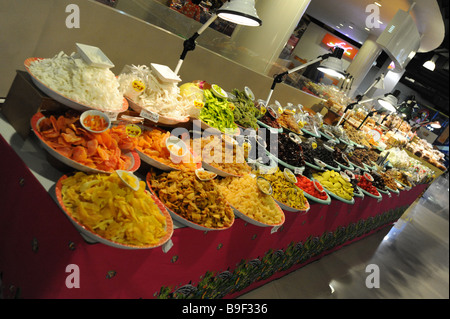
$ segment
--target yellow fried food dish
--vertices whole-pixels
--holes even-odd
[[[283,219],[283,213],[270,195],[267,195],[261,192],[258,187],[256,181],[249,173],[242,177],[228,177],[218,182],[219,187],[222,193],[230,204],[240,212],[253,219],[260,222],[271,225],[275,225],[281,223]]]
[[[227,203],[214,180],[204,181],[200,181],[192,171],[173,171],[163,173],[159,175],[151,174],[150,183],[151,187],[160,200],[172,211],[186,219],[192,222],[208,228],[226,228],[231,226],[234,221],[234,215],[232,209]]]
[[[273,174],[268,174],[260,175],[267,179],[271,183],[273,191],[272,197],[278,201],[292,208],[300,210],[304,210],[308,208],[308,202],[304,195],[302,190],[297,186],[286,179],[283,172],[277,167],[277,171]]]
[[[116,173],[110,175],[96,174],[89,175],[82,172],[77,173],[63,180],[61,193],[64,206],[73,217],[87,228],[100,236],[112,241],[123,244],[139,246],[156,245],[166,234],[166,220],[149,193],[145,191],[145,182],[141,181],[139,190],[135,191],[124,184]]]

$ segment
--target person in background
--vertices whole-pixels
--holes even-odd
[[[186,0],[182,2],[180,1],[172,1],[172,4],[169,6],[172,8],[188,17],[193,19],[197,21],[200,21],[201,13],[202,11],[198,4],[199,4],[200,1],[192,0]]]

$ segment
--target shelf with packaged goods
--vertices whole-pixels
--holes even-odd
[[[406,149],[403,150],[411,157],[417,160],[423,165],[431,169],[435,174],[435,179],[444,173],[445,171],[442,170],[438,168],[422,158],[417,156],[408,150]]]

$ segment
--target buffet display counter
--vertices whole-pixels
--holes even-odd
[[[286,221],[280,228],[265,228],[246,223],[241,219],[236,219],[234,224],[229,230],[204,232],[188,227],[177,227],[171,238],[173,245],[151,249],[137,250],[120,249],[100,244],[89,244],[81,236],[55,202],[54,183],[65,173],[50,165],[45,151],[39,147],[37,139],[31,135],[24,141],[1,116],[2,130],[0,140],[2,182],[0,188],[2,207],[0,215],[0,288],[4,298],[234,298],[248,291],[289,273],[319,258],[385,227],[390,227],[425,190],[428,185],[418,185],[408,191],[383,196],[381,201],[370,197],[356,198],[353,206],[333,199],[329,206],[311,202],[311,209],[305,214],[285,211]]]
[[[80,120],[75,127],[74,116],[51,118],[44,122],[39,114],[42,110],[61,111],[59,103],[79,112],[89,109],[99,110],[117,115],[132,109],[150,122],[177,127],[188,125],[187,119],[199,119],[203,130],[210,127],[223,132],[227,128],[238,130],[238,111],[249,115],[247,103],[241,103],[239,93],[228,101],[225,89],[243,88],[246,99],[265,95],[273,79],[246,68],[205,48],[197,47],[195,59],[191,59],[180,74],[172,74],[162,65],[178,61],[183,39],[176,35],[92,1],[80,1],[77,5],[87,26],[82,29],[105,30],[115,38],[98,38],[98,33],[78,31],[60,27],[66,18],[68,1],[54,1],[40,21],[42,25],[20,42],[37,44],[20,52],[28,57],[24,62],[10,61],[11,68],[25,67],[26,72],[19,70],[1,110],[0,121],[0,198],[2,205],[0,212],[0,298],[78,299],[157,298],[161,299],[210,298],[235,298],[250,290],[282,276],[385,227],[390,227],[427,188],[425,184],[395,193],[386,192],[378,196],[355,197],[350,203],[333,198],[325,204],[313,201],[301,208],[302,212],[284,211],[283,224],[253,224],[235,211],[235,220],[231,207],[226,204],[234,223],[226,228],[205,231],[177,223],[174,211],[163,227],[166,242],[161,246],[113,246],[113,238],[105,244],[87,242],[72,222],[58,204],[57,183],[65,175],[88,168],[87,156],[99,155],[94,167],[104,171],[98,163],[108,165],[109,172],[127,169],[145,182],[150,165],[157,167],[163,162],[156,160],[136,168],[143,155],[124,160],[122,150],[134,151],[133,144],[119,146],[121,139],[116,140],[107,133],[104,141],[101,131]],[[301,101],[304,110],[309,111],[323,99],[281,83],[274,98],[284,105],[292,101]],[[93,60],[70,55],[61,50],[74,49],[74,38],[79,43],[94,43],[110,56],[94,54]],[[282,144],[284,163],[299,170],[300,164],[292,166],[286,162],[300,154],[295,135],[285,134],[284,139],[296,144],[291,149]],[[257,108],[252,101],[255,122],[268,125],[260,115],[269,114],[272,124],[277,116],[272,108]],[[167,160],[170,149],[165,139],[155,138],[158,149],[157,159]],[[303,118],[302,131],[318,138],[328,138],[320,132]],[[109,60],[114,62],[116,70],[131,69],[120,74],[112,73],[110,64],[100,68],[90,64]],[[185,86],[179,95],[177,84],[180,78],[195,80],[181,84],[195,84],[194,94]],[[217,212],[217,200],[199,212]],[[136,66],[134,61],[159,62],[149,66]],[[75,133],[82,135],[87,130],[96,135],[86,138],[77,137]],[[117,50],[117,42],[124,48],[139,47],[143,50]],[[134,126],[129,125],[126,137],[135,136]],[[83,81],[72,81],[74,74],[84,74]],[[109,202],[118,203],[116,194],[107,196]],[[156,224],[141,223],[142,228],[149,230]],[[166,49],[158,50],[153,44],[164,43]],[[316,158],[311,158],[309,164],[318,169]],[[311,141],[310,155],[319,146]],[[169,100],[160,100],[159,93],[169,96]],[[197,191],[193,186],[190,193],[201,198]],[[180,105],[180,95],[185,98],[184,109]],[[138,29],[140,37],[129,37]],[[150,46],[141,47],[143,37]],[[121,161],[132,165],[113,166]],[[287,116],[284,123],[293,124]],[[334,189],[340,187],[337,182],[333,182]],[[148,83],[142,78],[155,79]],[[84,185],[89,191],[93,184]],[[134,100],[138,95],[146,99]],[[245,86],[251,82],[252,90]],[[62,164],[72,163],[71,168]]]

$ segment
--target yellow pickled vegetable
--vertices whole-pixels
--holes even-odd
[[[260,175],[267,179],[271,183],[273,191],[273,198],[282,203],[292,208],[300,210],[304,210],[308,208],[308,202],[304,195],[302,190],[297,186],[287,180],[282,171],[278,168],[274,174],[268,174]]]
[[[231,205],[242,213],[257,221],[267,224],[274,225],[281,223],[283,220],[283,213],[271,196],[263,193],[259,190],[256,181],[256,179],[249,174],[242,177],[228,177],[218,182],[220,191]],[[266,180],[268,189],[270,186]]]
[[[343,178],[340,173],[336,172],[332,170],[327,170],[327,171],[320,173],[313,174],[313,178],[320,182],[326,189],[332,192],[338,196],[347,200],[351,200],[354,195],[354,189],[351,183]]]
[[[157,244],[166,234],[166,220],[149,193],[145,191],[145,182],[141,181],[139,190],[135,191],[125,185],[116,173],[108,175],[104,174],[93,174],[89,175],[82,172],[77,173],[63,180],[61,192],[63,204],[72,216],[87,228],[100,236],[117,243],[140,246]],[[134,183],[133,177],[124,174],[130,183]]]

